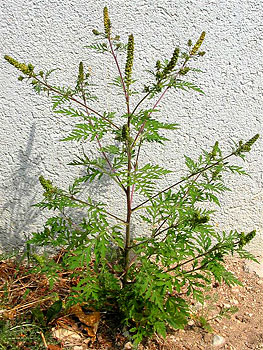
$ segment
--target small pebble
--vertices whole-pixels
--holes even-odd
[[[225,344],[225,338],[219,335],[215,334],[212,340],[212,345],[215,347],[219,347]]]
[[[198,302],[194,305],[194,309],[197,311],[201,310],[203,308],[203,304],[199,302]]]
[[[176,336],[175,335],[171,335],[167,337],[167,339],[170,338],[168,339],[174,342],[178,341],[177,340]]]

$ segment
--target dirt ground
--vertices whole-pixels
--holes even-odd
[[[255,273],[249,271],[245,262],[235,258],[230,258],[227,263],[228,269],[234,273],[244,285],[242,286],[231,286],[214,284],[212,290],[207,294],[211,297],[203,306],[198,303],[193,304],[193,310],[197,317],[190,321],[188,325],[184,330],[180,330],[168,332],[166,339],[156,337],[145,344],[139,346],[139,350],[214,350],[218,349],[241,350],[256,350],[263,349],[263,278],[259,278]],[[131,344],[120,339],[120,342],[114,345],[107,342],[103,330],[103,326],[98,328],[97,341],[91,348],[101,350],[122,349],[127,350],[132,349]],[[220,319],[217,317],[222,309],[232,307],[238,310],[234,313],[230,314],[228,319],[226,316]],[[198,321],[198,316],[210,319],[209,324],[211,327],[210,331],[203,328]]]
[[[207,295],[209,299],[202,305],[193,301],[191,303],[192,317],[184,330],[170,330],[167,335],[166,340],[156,336],[145,344],[139,346],[139,350],[206,350],[227,349],[232,350],[263,349],[263,279],[250,270],[246,262],[236,258],[230,258],[227,262],[227,268],[235,274],[243,284],[243,286],[228,286],[215,283]],[[132,346],[112,317],[108,322],[102,312],[98,318],[94,317],[99,313],[93,312],[89,315],[83,313],[79,305],[77,310],[72,310],[71,317],[63,316],[54,321],[53,328],[53,336],[57,341],[57,345],[46,344],[44,348],[50,350],[85,350],[89,349],[106,350],[131,350]],[[47,296],[50,292],[46,277],[37,278],[34,274],[26,275],[27,267],[20,266],[20,278],[16,274],[16,269],[13,262],[3,261],[0,265],[0,288],[2,299],[5,294],[6,285],[8,281],[8,298],[10,306],[6,312],[8,319],[15,320],[17,312],[30,314],[31,305],[37,305],[41,299],[41,308],[45,309],[50,302]],[[68,275],[63,274],[54,289],[61,298],[68,293],[72,282]],[[229,318],[218,318],[222,310],[236,311],[228,313]],[[24,294],[28,288],[30,292],[25,305]],[[71,344],[62,339],[67,334],[67,339],[71,333]],[[32,350],[27,346],[20,346],[21,350]],[[201,320],[208,320],[208,324],[202,323]],[[85,325],[92,326],[88,331]],[[41,342],[45,342],[44,336]]]
[[[215,319],[209,322],[213,330],[211,333],[198,326],[195,321],[190,321],[190,324],[183,330],[176,331],[169,334],[165,340],[157,339],[152,340],[147,346],[141,349],[154,350],[212,350],[216,349],[245,350],[250,349],[254,350],[263,349],[263,279],[258,277],[255,273],[249,272],[244,261],[233,258],[228,261],[228,267],[240,280],[244,286],[237,286],[229,287],[225,285],[219,286],[215,284],[211,293],[212,297],[209,303],[211,303],[210,308],[207,304],[202,308],[197,306],[197,314],[205,315],[211,318],[217,315],[223,307],[227,308],[234,306],[238,308],[237,312],[232,314],[230,318]],[[209,309],[213,306],[214,310]],[[217,343],[215,342],[220,339]]]

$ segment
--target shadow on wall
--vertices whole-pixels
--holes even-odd
[[[118,215],[118,212],[114,212],[115,208],[111,211],[111,200],[118,198],[118,190],[116,186],[112,180],[109,176],[103,175],[101,179],[96,178],[95,181],[82,183],[81,189],[80,193],[76,197],[85,201],[90,198],[96,203],[103,203],[109,205],[108,209],[116,215]],[[69,208],[64,211],[64,214],[68,217],[77,225],[84,220],[82,218],[86,218],[89,207],[83,208]],[[87,170],[85,166],[78,166],[76,168],[80,168],[78,174],[76,174],[76,177],[83,177],[87,175]],[[82,146],[82,151],[79,151],[79,156],[81,157],[88,153]],[[95,159],[99,155],[95,153],[91,153],[90,158]],[[77,166],[67,166],[67,171],[71,171],[72,167],[74,168]],[[108,157],[109,161],[112,162],[113,155]],[[72,160],[77,157],[72,156]],[[107,171],[110,171],[109,167]]]
[[[40,153],[36,156],[32,158],[32,154],[35,137],[35,122],[31,128],[26,148],[24,151],[21,147],[19,151],[18,164],[14,171],[10,174],[9,183],[5,185],[5,192],[9,194],[9,199],[3,205],[0,212],[1,221],[0,224],[0,252],[11,252],[15,250],[22,251],[25,247],[25,242],[29,237],[31,232],[35,231],[38,220],[44,213],[38,208],[32,206],[41,199],[41,187],[38,178],[40,174],[38,170],[41,159]],[[114,190],[111,185],[111,179],[104,177],[99,181],[95,180],[94,182],[86,184],[86,190],[84,184],[84,190],[82,194],[84,200],[89,196],[95,200],[99,198],[102,202],[107,203],[109,197],[114,197]],[[70,216],[78,222],[86,215],[85,209],[77,210],[73,211],[69,209],[66,214]],[[85,175],[85,169],[80,169],[79,176]]]
[[[0,250],[5,251],[10,251],[23,248],[28,233],[30,233],[30,228],[36,221],[39,211],[37,208],[31,206],[36,203],[36,197],[37,193],[35,188],[38,183],[38,178],[36,170],[41,160],[39,156],[31,158],[35,136],[35,124],[33,124],[29,136],[27,146],[25,150],[21,149],[19,151],[19,163],[11,175],[9,185],[11,189],[9,200],[4,204],[0,214],[4,221],[5,222],[1,222],[0,231]],[[5,189],[8,193],[8,188]]]

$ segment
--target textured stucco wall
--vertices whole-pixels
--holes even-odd
[[[27,84],[17,82],[17,72],[3,60],[3,54],[9,54],[22,61],[31,62],[41,68],[62,67],[58,75],[63,82],[71,82],[80,60],[91,66],[93,76],[105,77],[116,76],[114,64],[106,65],[106,60],[82,47],[92,42],[92,28],[102,28],[102,8],[108,4],[114,29],[124,37],[132,31],[135,36],[136,46],[135,69],[137,77],[143,75],[143,69],[150,69],[158,58],[170,56],[175,46],[184,44],[190,38],[196,40],[203,29],[208,33],[204,47],[207,53],[198,64],[206,71],[197,78],[198,83],[206,92],[205,97],[194,93],[170,93],[162,105],[164,118],[180,123],[181,128],[165,150],[153,144],[145,157],[151,160],[157,157],[174,170],[176,180],[183,161],[183,154],[197,155],[200,149],[211,146],[217,138],[229,150],[231,140],[248,139],[257,133],[263,134],[262,93],[262,65],[263,47],[262,43],[263,3],[259,0],[173,0],[125,0],[92,1],[86,0],[9,0],[0,2],[0,72],[1,81],[0,88],[0,165],[0,244],[9,248],[20,245],[24,237],[41,225],[43,218],[39,211],[31,207],[41,196],[41,189],[37,179],[40,173],[60,184],[67,185],[72,177],[72,170],[64,166],[72,159],[71,155],[77,153],[76,145],[58,142],[70,129],[72,121],[54,116],[48,98],[44,96],[39,98]],[[263,157],[262,152],[263,138],[261,138],[247,158],[245,166],[252,178],[229,176],[229,186],[234,190],[224,196],[222,209],[215,218],[219,228],[245,230],[258,229],[258,235],[251,249],[258,254],[262,253],[263,241]],[[106,86],[106,92],[100,94],[99,108],[116,109],[119,99],[111,95],[110,88]],[[118,197],[113,188],[104,183],[99,186],[93,186],[90,190],[102,199]]]

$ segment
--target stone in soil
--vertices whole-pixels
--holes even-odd
[[[225,344],[225,338],[219,335],[215,334],[212,340],[212,345],[215,347],[220,347]]]

